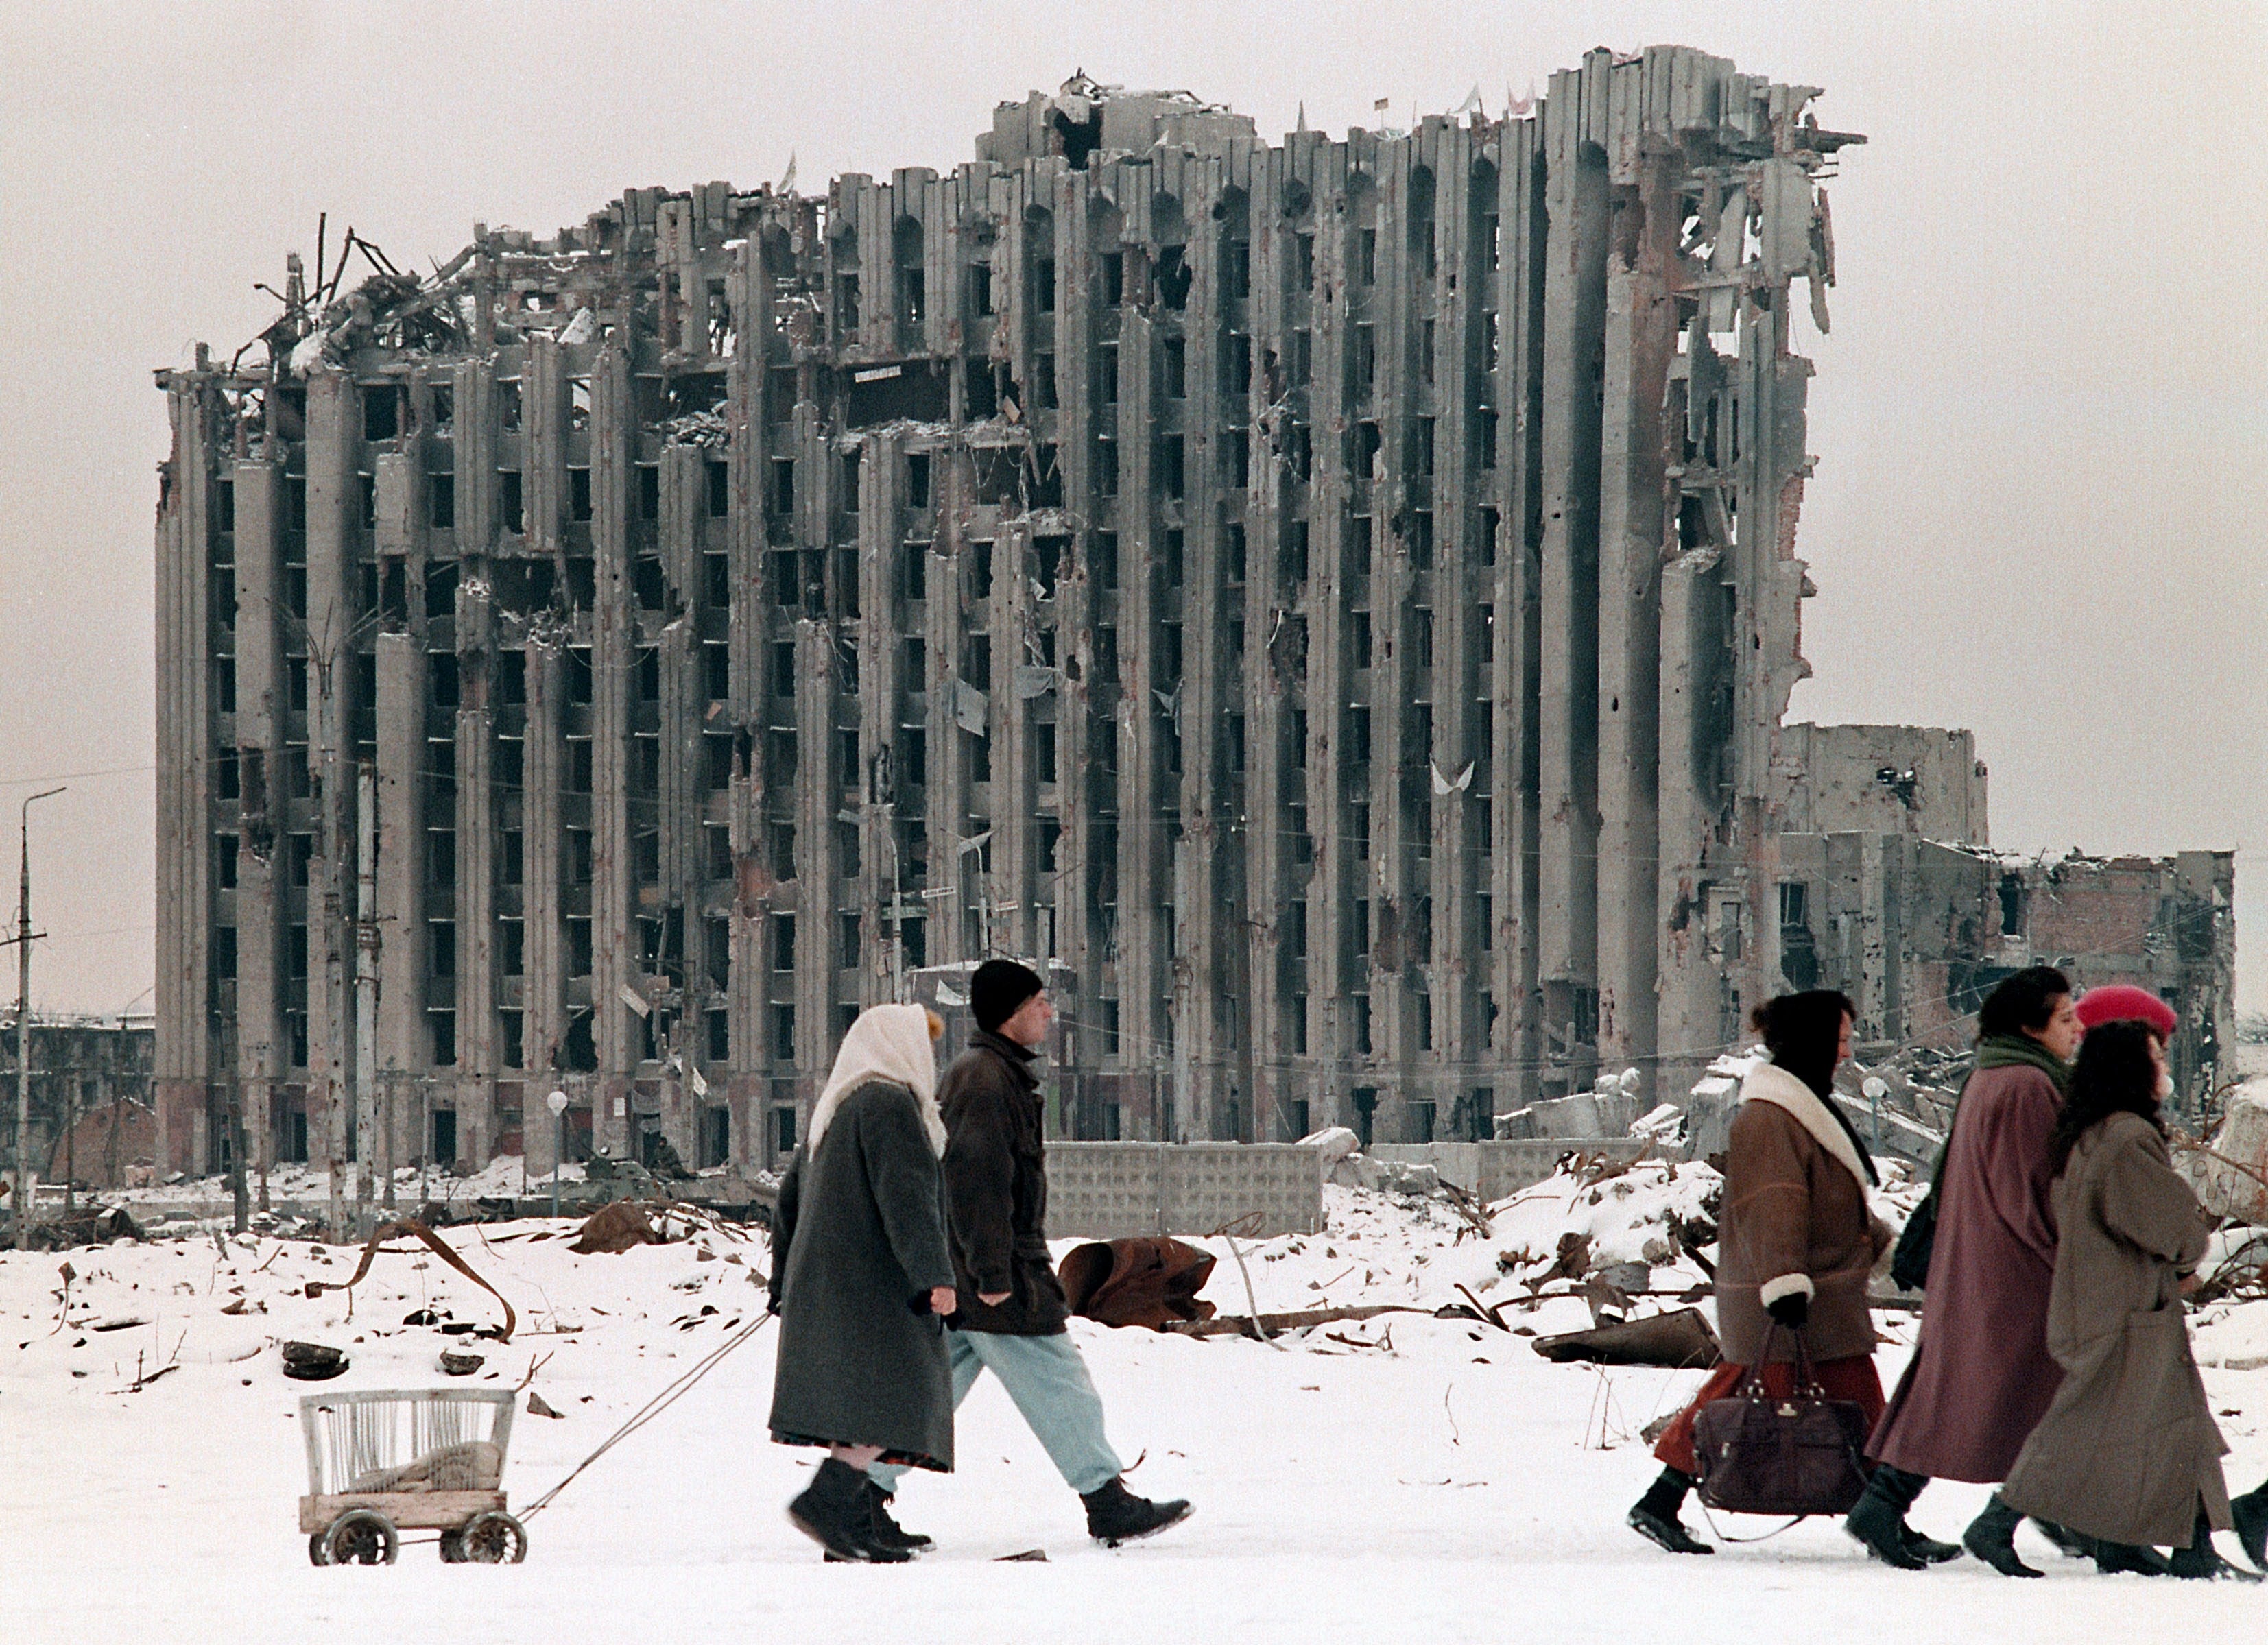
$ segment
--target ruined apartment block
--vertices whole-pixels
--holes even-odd
[[[1049,963],[1063,1007],[1055,1123],[1078,1137],[1283,1139],[1338,1120],[1381,1140],[1486,1135],[1490,1114],[1632,1063],[1677,1091],[1776,979],[1780,819],[1792,781],[1778,729],[1799,657],[1807,362],[1790,350],[1797,303],[1822,327],[1833,254],[1822,179],[1845,143],[1806,113],[1814,95],[1683,48],[1589,55],[1526,111],[1263,143],[1248,119],[1178,93],[1131,94],[1081,80],[999,108],[972,162],[794,193],[640,189],[553,239],[487,229],[431,278],[403,274],[364,242],[292,276],[276,323],[234,359],[159,373],[174,428],[159,510],[159,1091],[166,1164],[212,1169],[239,1127],[248,1157],[416,1158],[552,1157],[546,1091],[567,1091],[574,1146],[674,1147],[691,1164],[777,1162],[855,1010],[995,951]]]

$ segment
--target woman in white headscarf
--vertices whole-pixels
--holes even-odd
[[[771,1306],[782,1319],[770,1428],[777,1443],[829,1448],[811,1485],[789,1505],[790,1521],[837,1559],[895,1563],[909,1559],[908,1539],[890,1524],[879,1491],[864,1472],[879,1460],[947,1472],[953,1467],[953,1401],[943,1318],[955,1308],[954,1274],[945,1235],[939,1161],[946,1138],[936,1099],[935,1043],[943,1024],[922,1006],[893,1004],[867,1009],[850,1027],[813,1114],[807,1139],[784,1178],[773,1234]]]

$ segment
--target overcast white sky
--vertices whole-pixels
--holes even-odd
[[[144,999],[152,980],[152,475],[167,438],[150,369],[236,348],[270,317],[287,250],[312,254],[318,211],[376,241],[403,266],[453,254],[477,220],[544,231],[583,218],[628,186],[777,181],[793,151],[806,192],[833,173],[961,160],[994,104],[1068,77],[1185,88],[1253,114],[1264,134],[1371,123],[1373,99],[1390,98],[1395,119],[1454,107],[1477,84],[1493,113],[1594,45],[1692,44],[1773,77],[1822,86],[1822,123],[1869,134],[1832,188],[1839,267],[1832,338],[1815,341],[1811,445],[1820,459],[1799,536],[1815,579],[1796,716],[1972,726],[1992,769],[1992,834],[2001,847],[2117,851],[2239,847],[2243,1002],[2268,1010],[2268,401],[2261,272],[2268,268],[2268,7],[2250,5],[1296,4],[56,4],[20,0],[0,17],[0,807],[11,871],[21,797],[67,775],[70,793],[34,808],[37,1006],[109,1011]]]

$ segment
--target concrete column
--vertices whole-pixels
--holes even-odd
[[[492,1081],[497,1068],[497,841],[500,807],[495,773],[496,716],[491,704],[495,613],[487,594],[461,584],[457,597],[456,634],[461,698],[455,719],[456,763],[456,1065],[461,1076]]]
[[[755,811],[753,770],[757,704],[761,701],[766,613],[764,499],[770,382],[764,364],[771,358],[776,326],[771,281],[760,238],[736,249],[727,282],[741,339],[727,375],[729,507],[725,535],[731,574],[728,606],[729,694],[723,724],[706,730],[733,736],[740,751],[725,797],[725,819],[736,869],[761,847],[760,820]],[[728,1086],[733,1164],[759,1168],[770,1160],[765,1131],[767,1083],[757,1071],[764,1062],[761,949],[756,907],[737,883],[729,914],[729,973],[725,991],[732,1069]]]
[[[1308,885],[1310,1045],[1324,1091],[1326,1106],[1311,1111],[1310,1124],[1354,1123],[1350,1090],[1357,1083],[1358,1039],[1351,995],[1367,988],[1366,971],[1355,961],[1354,908],[1366,864],[1358,858],[1351,830],[1352,766],[1346,754],[1352,687],[1349,522],[1353,490],[1348,303],[1351,300],[1351,263],[1359,226],[1343,211],[1318,209],[1315,216],[1316,287],[1311,307],[1312,384],[1309,398],[1314,461],[1309,498],[1312,628],[1309,643],[1310,711],[1307,782],[1310,827],[1315,837],[1315,863]]]
[[[353,1105],[352,939],[348,925],[353,892],[355,811],[350,758],[353,699],[354,566],[361,538],[361,498],[356,457],[361,444],[362,404],[357,386],[342,372],[320,368],[307,378],[306,445],[307,638],[310,663],[308,752],[321,819],[316,836],[316,861],[308,892],[310,1129],[312,1136],[329,1138],[326,1157],[344,1166]]]
[[[1597,972],[1599,475],[1605,269],[1611,205],[1600,129],[1604,125],[1608,54],[1594,53],[1582,70],[1555,73],[1544,113],[1548,173],[1546,299],[1543,338],[1541,747],[1541,955],[1547,1088],[1566,1090],[1587,1085],[1594,1067]]]
[[[958,440],[931,452],[931,495],[936,508],[935,552],[928,567],[925,608],[926,782],[927,880],[923,890],[953,888],[957,894],[925,900],[929,963],[939,964],[965,957],[959,886],[963,883],[956,850],[969,812],[969,761],[957,714],[961,653],[968,626],[964,610],[969,563],[965,518],[973,488],[966,449]]]
[[[1669,369],[1677,354],[1678,327],[1668,282],[1677,255],[1675,196],[1668,156],[1648,156],[1616,181],[1635,191],[1633,233],[1607,274],[1606,373],[1601,464],[1599,703],[1599,901],[1600,1054],[1609,1070],[1635,1065],[1653,1091],[1652,1055],[1657,1046],[1656,914],[1661,564],[1675,550],[1674,511],[1669,510],[1665,400]]]
[[[1478,1007],[1484,971],[1481,898],[1490,891],[1490,853],[1483,849],[1484,767],[1495,780],[1483,728],[1488,682],[1481,671],[1495,608],[1492,569],[1486,565],[1481,507],[1496,505],[1476,425],[1483,408],[1496,404],[1483,377],[1484,319],[1493,297],[1483,220],[1496,210],[1494,177],[1479,136],[1469,129],[1450,127],[1439,133],[1435,213],[1439,239],[1432,404],[1436,409],[1432,687],[1435,736],[1423,790],[1431,797],[1432,953],[1426,958],[1437,1078],[1436,1136],[1454,1136],[1460,1115],[1487,1136],[1487,1119],[1461,1109],[1487,1062],[1487,1024]]]
[[[161,1167],[204,1171],[212,1160],[204,1135],[210,1037],[208,1020],[209,969],[202,936],[209,920],[211,683],[208,643],[210,510],[210,393],[202,349],[197,374],[166,379],[173,442],[157,540],[158,803],[158,944],[155,994],[158,1024],[153,1076]]]
[[[419,1135],[416,1083],[431,1069],[431,1044],[427,1030],[426,990],[431,966],[426,917],[428,797],[426,710],[430,690],[425,640],[416,631],[377,636],[377,885],[379,952],[378,1061],[387,1142],[380,1151],[394,1167],[424,1156],[426,1141]]]
[[[1495,386],[1499,417],[1501,535],[1496,578],[1493,694],[1497,708],[1493,754],[1492,989],[1497,1012],[1492,1046],[1500,1113],[1532,1101],[1540,1090],[1540,767],[1542,622],[1542,364],[1548,214],[1541,173],[1542,119],[1508,121],[1500,144],[1499,197],[1498,351]]]
[[[1156,694],[1166,686],[1157,672],[1158,505],[1153,481],[1155,336],[1147,313],[1130,305],[1122,315],[1118,340],[1118,506],[1120,722],[1118,811],[1120,836],[1118,941],[1122,1039],[1139,1060],[1134,1065],[1159,1071],[1166,1061],[1159,1005],[1172,994],[1167,938],[1174,839],[1162,820],[1167,793],[1160,731],[1165,715]],[[1175,1114],[1175,1134],[1165,1130],[1161,1112],[1154,1110],[1128,1129],[1144,1141],[1187,1135],[1188,1114]],[[1173,1033],[1176,1055],[1185,1045],[1182,1024]]]
[[[1412,787],[1426,756],[1417,745],[1414,709],[1427,684],[1412,666],[1421,577],[1412,556],[1411,515],[1427,501],[1414,462],[1417,328],[1410,318],[1423,285],[1410,249],[1413,139],[1382,139],[1379,145],[1375,271],[1367,312],[1375,339],[1375,385],[1364,412],[1380,426],[1381,448],[1370,481],[1373,551],[1368,603],[1373,640],[1369,686],[1371,753],[1369,767],[1371,858],[1366,876],[1373,926],[1369,980],[1373,1049],[1383,1066],[1375,1135],[1380,1141],[1404,1139],[1403,1117],[1419,1044],[1413,984],[1421,980],[1415,947],[1414,857],[1422,841],[1412,838]]]
[[[238,956],[236,1073],[244,1091],[244,1121],[254,1168],[265,1171],[275,1164],[273,1098],[289,1059],[280,1010],[283,930],[289,866],[279,839],[281,752],[279,693],[282,689],[280,578],[283,475],[280,464],[259,459],[234,464],[237,682],[236,743],[241,792],[236,914]],[[248,785],[255,767],[260,776],[257,802]]]
[[[1020,520],[1003,522],[993,548],[994,572],[985,623],[992,636],[993,679],[990,709],[992,779],[990,866],[988,891],[995,913],[986,942],[1020,959],[1038,955],[1034,904],[1042,889],[1035,863],[1039,797],[1034,743],[1036,705],[1018,690],[1017,672],[1032,659],[1031,641],[1036,638],[1038,610],[1031,591],[1035,571],[1030,525]]]
[[[630,356],[610,343],[600,349],[593,366],[590,449],[593,474],[595,607],[592,616],[593,678],[593,1003],[594,1041],[600,1073],[593,1105],[593,1146],[605,1145],[619,1158],[629,1152],[629,1083],[639,1054],[640,1026],[622,995],[635,982],[631,922],[634,894],[628,782],[632,723],[631,701],[638,646],[631,599],[629,533],[634,421]]]
[[[836,812],[840,809],[833,723],[839,676],[832,602],[825,618],[799,617],[789,630],[795,650],[793,716],[797,750],[792,783],[774,796],[773,814],[786,813],[797,828],[794,885],[777,894],[774,907],[797,914],[796,1061],[799,1105],[815,1100],[840,1039],[833,1024],[835,993]],[[829,445],[814,402],[799,398],[795,421],[796,528],[799,553],[831,554],[836,484]],[[767,783],[786,782],[786,773],[767,771]]]
[[[808,1085],[805,1096],[814,1101],[841,1039],[834,1020],[839,949],[835,920],[837,852],[835,819],[842,789],[832,722],[838,679],[831,623],[805,620],[796,629],[797,694],[795,719],[798,756],[792,813],[797,827],[797,884],[783,901],[797,914],[797,1076]]]
[[[859,617],[857,627],[860,771],[843,773],[843,781],[857,785],[857,826],[865,892],[858,900],[863,953],[844,959],[861,967],[861,1002],[866,1005],[892,1000],[890,906],[899,892],[893,871],[892,819],[902,782],[895,737],[902,691],[906,690],[900,635],[915,630],[909,603],[901,599],[904,529],[900,505],[903,448],[902,437],[879,433],[867,436],[859,442]]]
[[[550,1115],[540,1104],[552,1088],[553,1071],[567,1031],[565,993],[567,960],[563,907],[565,753],[563,731],[568,686],[563,648],[556,643],[531,636],[525,650],[526,708],[522,805],[522,907],[526,952],[522,994],[524,1064],[526,1075],[522,1118],[531,1159],[539,1132],[544,1134],[543,1148],[550,1149]]]

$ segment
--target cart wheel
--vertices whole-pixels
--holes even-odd
[[[318,1531],[311,1534],[308,1539],[308,1554],[312,1564],[319,1568],[328,1566],[330,1562],[326,1543],[326,1532]]]
[[[528,1536],[520,1520],[505,1511],[488,1511],[474,1516],[454,1536],[458,1561],[482,1563],[518,1563],[525,1560]],[[449,1539],[444,1538],[444,1559],[449,1559]]]
[[[328,1562],[334,1565],[394,1563],[398,1552],[398,1535],[394,1524],[384,1515],[368,1509],[354,1509],[341,1516],[325,1533],[324,1543]]]

